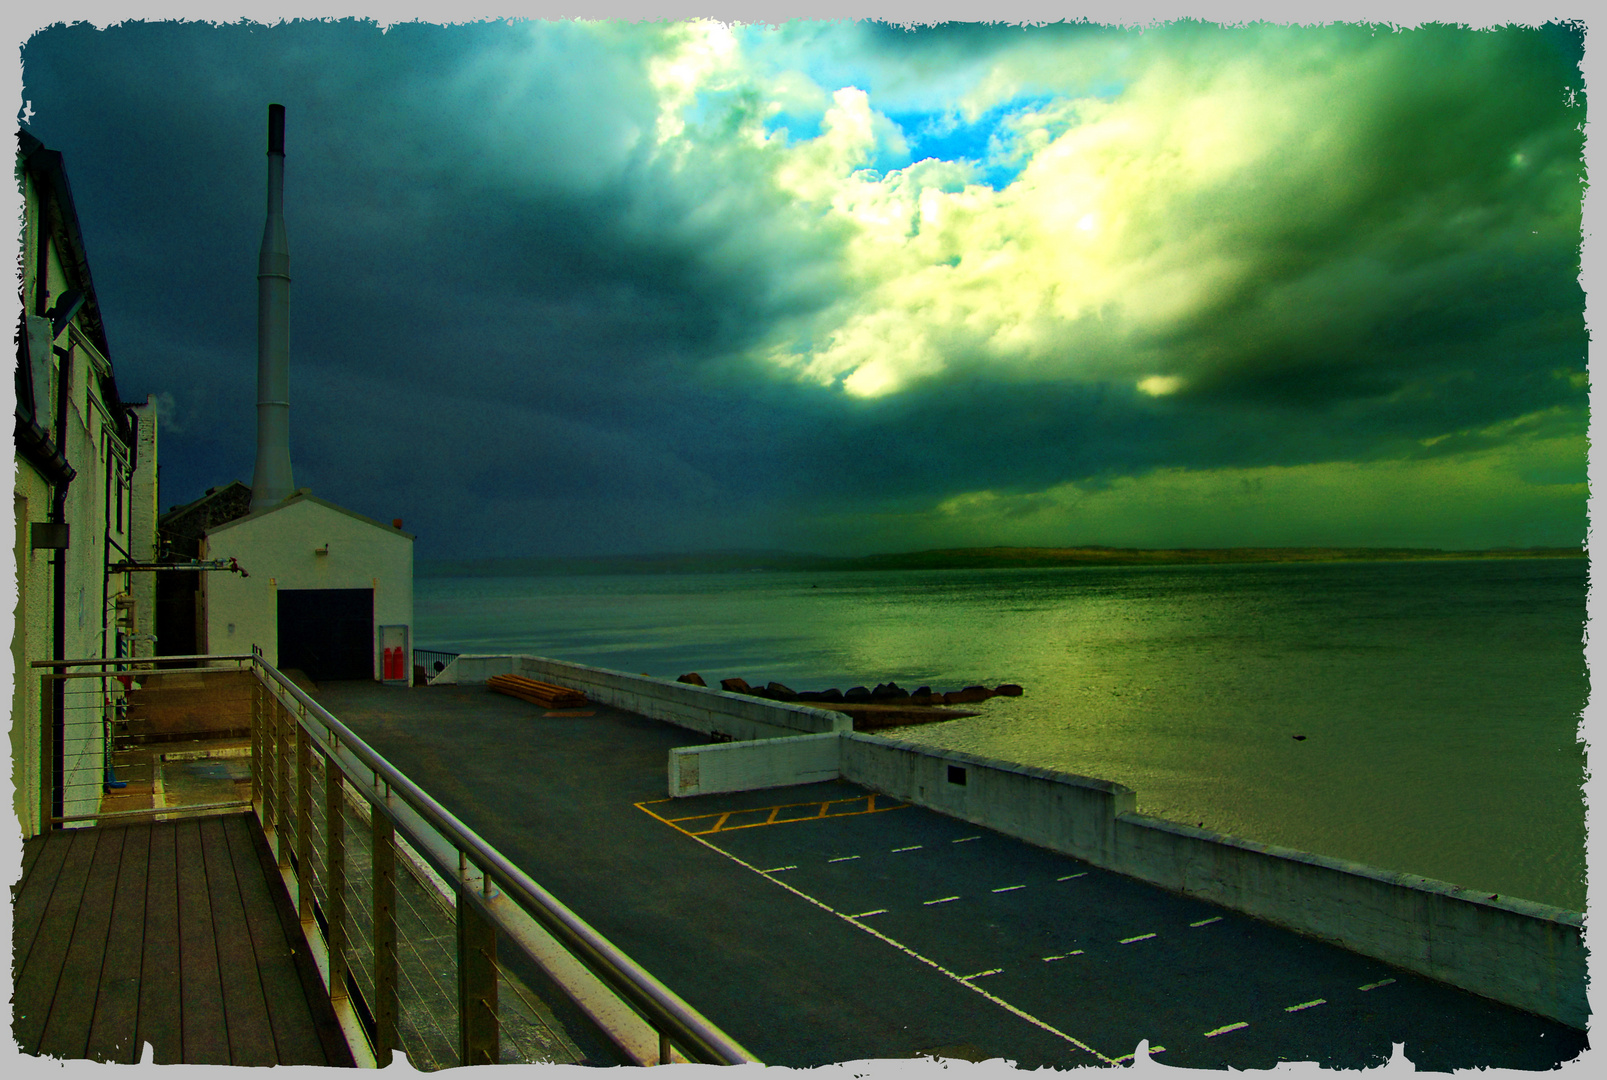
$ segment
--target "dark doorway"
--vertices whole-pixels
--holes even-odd
[[[190,571],[166,571],[156,573],[155,652],[157,656],[189,656],[199,653],[197,632],[198,612],[199,573]]]
[[[281,670],[299,669],[315,680],[371,679],[374,675],[373,589],[329,589],[325,590],[278,590],[278,665]]]

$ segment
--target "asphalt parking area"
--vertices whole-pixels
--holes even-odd
[[[404,690],[365,682],[323,686],[320,696],[339,718],[621,949],[769,1064],[800,1068],[929,1053],[1065,1068],[1123,1059],[1143,1037],[1164,1048],[1156,1059],[1172,1065],[1267,1067],[1284,1058],[1353,1067],[1386,1062],[1398,1042],[1419,1068],[1550,1068],[1579,1056],[1585,1035],[1234,915],[884,797],[842,780],[768,791],[667,800],[665,762],[670,749],[697,742],[695,734],[602,705],[566,717],[478,687]],[[644,811],[679,820],[678,831]]]
[[[1123,1063],[1146,1038],[1156,1059],[1173,1066],[1249,1069],[1308,1059],[1336,1069],[1376,1066],[1388,1061],[1397,1042],[1419,1069],[1440,1071],[1467,1067],[1551,1068],[1578,1055],[1585,1034],[1191,898],[1182,897],[974,826],[839,783],[809,801],[785,790],[640,802],[637,807],[667,825],[669,842],[704,844],[803,903],[829,912],[887,951],[887,963],[921,965],[974,992],[977,1008],[1009,1011],[1060,1042],[1071,1061]]]

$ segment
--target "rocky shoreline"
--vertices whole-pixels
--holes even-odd
[[[1006,683],[993,688],[977,685],[940,693],[925,685],[911,692],[891,682],[872,687],[854,686],[845,691],[835,688],[819,691],[796,691],[774,680],[758,687],[739,677],[722,679],[719,688],[725,691],[778,701],[804,704],[848,713],[853,719],[856,730],[939,721],[977,715],[975,711],[964,711],[943,707],[981,702],[996,696],[1018,697],[1023,695],[1022,686]],[[706,681],[696,672],[681,675],[677,681],[691,685],[707,687]]]

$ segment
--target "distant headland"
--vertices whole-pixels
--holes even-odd
[[[757,550],[671,554],[552,557],[517,557],[419,560],[414,572],[421,577],[513,577],[546,575],[722,573],[761,571],[829,572],[916,569],[969,569],[1367,561],[1413,561],[1486,559],[1587,558],[1586,550],[1570,548],[1503,548],[1472,550],[1388,547],[1257,547],[1152,549],[1085,546],[1061,548],[1019,547],[961,548],[840,557]]]

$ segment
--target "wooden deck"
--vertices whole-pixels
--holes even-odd
[[[20,1050],[28,1055],[138,1063],[148,1042],[155,1062],[230,1065],[353,1065],[254,814],[241,814],[147,824],[55,831],[24,842],[22,882],[14,888],[13,1033]]]

